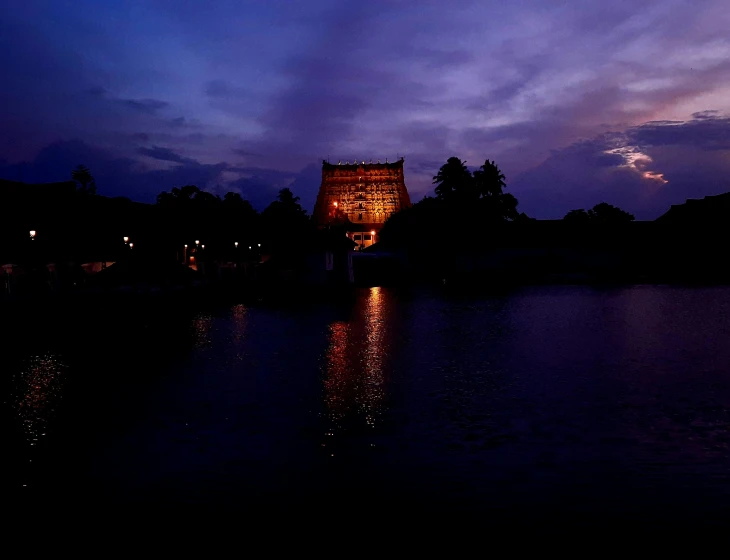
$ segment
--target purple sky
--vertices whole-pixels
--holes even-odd
[[[453,154],[475,166],[494,158],[507,176],[509,190],[519,198],[521,210],[540,218],[558,218],[569,210],[606,201],[634,212],[640,218],[653,218],[688,198],[730,191],[730,15],[726,0],[500,1],[360,1],[332,0],[245,2],[238,0],[30,0],[9,3],[0,10],[0,131],[0,177],[31,182],[65,180],[78,162],[87,165],[96,177],[99,192],[151,202],[159,191],[192,183],[214,192],[239,191],[260,208],[270,201],[278,189],[289,185],[311,211],[320,179],[321,161],[406,157],[406,181],[414,201],[432,190],[431,176]]]

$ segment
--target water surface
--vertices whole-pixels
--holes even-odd
[[[261,305],[140,305],[59,312],[41,310],[4,326],[3,414],[10,468],[5,480],[26,504],[58,503],[69,499],[98,508],[123,507],[247,511],[270,507],[308,510],[325,507],[331,512],[399,510],[440,513],[464,512],[523,521],[588,520],[719,522],[728,519],[730,499],[730,289],[653,287],[610,288],[554,287],[527,289],[496,297],[456,298],[436,293],[367,288],[344,300],[277,307]]]

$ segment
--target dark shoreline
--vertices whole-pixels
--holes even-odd
[[[226,305],[234,303],[257,304],[266,306],[293,305],[321,302],[325,303],[346,300],[359,290],[375,287],[394,288],[405,293],[424,290],[440,292],[447,296],[498,296],[526,288],[578,286],[600,288],[622,288],[636,286],[670,286],[680,288],[700,288],[729,286],[730,281],[710,278],[682,279],[672,278],[662,279],[609,277],[597,278],[546,279],[530,282],[516,281],[496,276],[489,280],[480,277],[450,278],[425,282],[386,282],[379,284],[358,283],[334,285],[257,285],[239,286],[216,284],[204,284],[199,286],[166,288],[154,287],[111,290],[80,290],[64,292],[7,296],[0,298],[0,312],[8,317],[16,313],[31,313],[35,311],[65,311],[90,308],[99,310],[129,306],[153,306],[180,305],[187,307]]]

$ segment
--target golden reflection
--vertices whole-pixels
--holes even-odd
[[[335,321],[329,327],[329,343],[325,356],[324,388],[325,402],[331,426],[326,435],[332,436],[348,424],[363,422],[367,426],[375,428],[385,409],[385,383],[384,364],[387,357],[386,317],[387,305],[381,288],[371,288],[364,298],[358,301],[351,321]]]
[[[384,395],[383,361],[386,350],[384,346],[383,301],[380,287],[372,287],[367,300],[365,314],[366,336],[365,343],[362,347],[361,361],[364,372],[363,381],[363,390],[359,405],[366,418],[368,425],[374,426],[377,418],[382,412],[382,406]]]
[[[324,380],[325,398],[330,418],[336,425],[346,416],[350,401],[351,385],[350,381],[351,361],[348,350],[350,335],[350,327],[346,322],[338,321],[329,325],[329,344],[326,356],[326,374]]]
[[[13,407],[22,424],[24,433],[31,446],[35,446],[41,437],[45,436],[51,418],[62,394],[63,379],[66,367],[57,357],[51,354],[32,357],[25,368],[14,376],[14,392]]]
[[[248,320],[247,321],[248,310],[244,304],[238,304],[232,308],[233,328],[233,337],[236,342],[240,341],[244,338]]]
[[[193,337],[194,341],[193,344],[195,348],[201,348],[207,346],[211,343],[211,338],[210,333],[213,322],[212,316],[207,314],[199,314],[193,319],[192,323]]]

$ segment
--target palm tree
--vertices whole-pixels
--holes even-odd
[[[474,178],[477,192],[479,197],[486,198],[500,196],[506,187],[505,176],[498,167],[495,162],[487,159],[483,165],[474,173]]]
[[[434,190],[437,198],[443,200],[449,200],[457,197],[465,199],[472,189],[473,181],[472,175],[466,167],[465,162],[456,157],[451,157],[447,161],[439,170],[436,176],[433,177],[433,184],[437,185]]]
[[[80,164],[71,173],[72,180],[73,180],[79,184],[78,192],[82,194],[96,194],[96,188],[94,179],[88,168]]]

